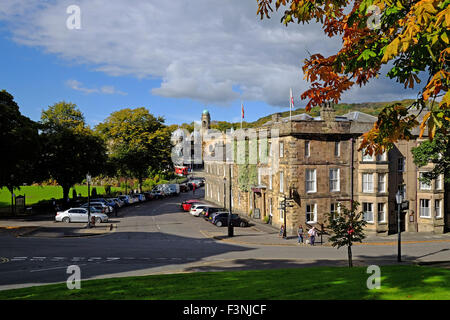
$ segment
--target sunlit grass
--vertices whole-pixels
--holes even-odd
[[[381,266],[381,288],[369,290],[367,286],[367,278],[371,275],[366,273],[366,268],[362,267],[349,268],[343,267],[326,267],[291,269],[239,271],[227,272],[210,272],[107,279],[101,280],[82,281],[80,290],[68,290],[65,283],[61,284],[36,287],[5,291],[0,291],[0,299],[61,299],[65,300],[102,299],[122,300],[129,299],[186,300],[184,299],[201,300],[234,299],[239,300],[270,299],[285,300],[292,299],[296,300],[311,299],[315,300],[344,299],[358,300],[389,299],[415,300],[424,299],[450,299],[450,269],[414,266]]]

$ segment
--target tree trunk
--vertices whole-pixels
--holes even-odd
[[[352,266],[353,268],[352,255],[351,244],[349,245],[348,246],[348,261],[350,269]]]
[[[7,187],[11,194],[11,214],[14,215],[15,215],[14,200],[14,190],[13,186],[12,188]]]
[[[68,185],[64,185],[62,186],[63,190],[63,195],[64,203],[66,204],[68,202],[69,198],[69,193],[71,186]]]
[[[138,192],[141,193],[142,193],[142,183],[143,179],[144,178],[140,177],[138,179]]]

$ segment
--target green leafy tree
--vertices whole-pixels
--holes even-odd
[[[450,118],[445,114],[450,108],[450,41],[450,0],[401,0],[397,1],[375,0],[343,1],[339,0],[257,0],[258,7],[257,12],[261,18],[268,17],[274,3],[277,10],[285,9],[281,21],[285,26],[295,22],[304,24],[313,21],[322,24],[325,36],[338,38],[341,45],[338,51],[329,56],[324,56],[320,53],[313,54],[304,61],[303,70],[304,76],[311,86],[300,96],[307,101],[306,110],[330,100],[338,103],[343,93],[356,85],[361,86],[380,76],[382,67],[386,65],[389,70],[386,76],[391,79],[404,85],[405,88],[416,88],[420,85],[417,99],[407,107],[395,103],[385,107],[371,130],[364,135],[361,149],[366,148],[367,152],[380,154],[386,149],[392,148],[393,144],[399,140],[411,138],[412,129],[418,126],[420,120],[422,132],[427,128],[429,138],[433,139],[436,133],[448,134],[445,123],[449,124]],[[416,108],[418,112],[408,112]],[[420,113],[424,114],[423,118],[419,119]]]
[[[419,168],[427,165],[430,163],[434,164],[434,168],[430,171],[426,172],[421,179],[424,182],[429,183],[432,179],[436,179],[439,175],[443,175],[445,183],[450,183],[450,135],[438,132],[432,141],[428,140],[423,141],[418,147],[412,149],[412,153],[414,157],[414,162]],[[447,115],[450,117],[450,110]],[[450,127],[448,123],[445,126]]]
[[[340,206],[340,214],[332,213],[327,213],[329,226],[332,231],[332,235],[329,239],[333,246],[339,248],[347,246],[349,267],[353,267],[352,248],[353,242],[361,242],[365,238],[364,229],[366,222],[362,218],[364,212],[356,213],[360,203],[353,201],[353,209],[348,209],[344,206]]]
[[[20,113],[19,107],[15,101],[13,96],[4,90],[0,91],[0,148],[2,155],[0,158],[0,187],[6,186],[12,195],[15,188],[18,188],[25,183],[31,183],[42,177],[39,164],[39,158],[40,142],[38,133],[39,125]]]
[[[144,107],[134,109],[126,108],[113,113],[102,123],[95,128],[103,137],[107,143],[109,150],[110,159],[115,165],[119,174],[137,179],[139,183],[139,188],[141,191],[143,180],[147,177],[149,169],[156,170],[167,170],[171,168],[171,144],[170,140],[172,131],[176,127],[166,127],[163,117],[155,117]]]
[[[63,189],[63,197],[67,201],[70,189],[74,185],[83,181],[88,173],[94,176],[100,174],[103,170],[106,159],[106,148],[103,140],[97,135],[86,125],[84,116],[74,103],[59,102],[42,112],[41,118],[42,130],[41,139],[43,143],[43,165],[51,177],[56,180]]]

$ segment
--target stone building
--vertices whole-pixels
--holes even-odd
[[[409,208],[403,211],[401,218],[401,227],[403,231],[444,233],[450,226],[449,187],[444,185],[443,176],[427,185],[418,181],[421,173],[431,169],[432,165],[418,169],[413,162],[411,148],[420,144],[421,140],[400,141],[386,154],[379,156],[369,156],[358,150],[363,134],[371,129],[377,118],[360,112],[351,112],[342,116],[336,116],[333,104],[323,104],[319,117],[302,114],[282,119],[280,114],[273,115],[272,120],[255,130],[258,137],[264,137],[257,142],[258,161],[253,165],[237,164],[236,158],[232,163],[230,154],[225,151],[227,144],[219,139],[208,142],[204,147],[210,150],[221,150],[222,157],[205,159],[204,166],[205,186],[205,199],[227,208],[231,205],[234,212],[266,221],[270,218],[270,223],[279,228],[284,222],[284,211],[279,209],[283,195],[293,198],[293,206],[286,209],[286,225],[288,233],[293,234],[300,223],[304,225],[326,224],[326,213],[334,212],[339,213],[338,203],[349,208],[352,199],[360,203],[359,211],[363,211],[367,224],[366,231],[381,235],[386,235],[397,231],[397,207],[395,196],[399,189],[409,203]],[[265,158],[262,154],[270,161],[261,161]],[[276,136],[270,132],[277,132]]]

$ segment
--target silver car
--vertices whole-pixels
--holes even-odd
[[[113,212],[113,208],[109,206],[102,202],[90,202],[90,206],[96,207],[97,208],[101,208],[101,210],[105,213],[111,213]],[[88,203],[86,203],[81,206],[82,208],[86,208],[88,207]]]
[[[60,222],[67,222],[65,223],[74,222],[83,222],[88,223],[88,212],[87,208],[71,208],[61,212],[57,212],[55,217],[55,221]],[[91,217],[94,217],[96,223],[107,222],[109,217],[105,214],[98,212],[91,212]]]

